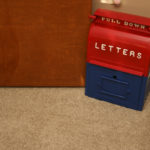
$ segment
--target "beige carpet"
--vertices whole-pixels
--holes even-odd
[[[84,96],[84,88],[0,88],[0,150],[150,150],[150,97],[146,102],[144,110],[140,112],[129,109],[101,101],[98,101]]]

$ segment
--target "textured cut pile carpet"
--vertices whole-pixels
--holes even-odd
[[[0,150],[150,150],[150,95],[142,112],[136,111],[122,107],[105,102],[89,98],[84,95],[84,88],[0,88]]]

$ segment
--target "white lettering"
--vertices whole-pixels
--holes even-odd
[[[141,25],[141,29],[145,29],[145,26],[143,25]]]
[[[106,50],[105,46],[106,48],[106,44],[101,44],[101,50],[105,51]]]
[[[111,50],[115,47],[110,45],[108,46],[110,51],[111,52],[113,51]]]
[[[137,58],[140,59],[142,58],[142,53],[139,52],[137,55]]]
[[[133,23],[129,23],[129,26],[132,27],[133,25]]]
[[[137,28],[145,30],[146,28],[146,26],[144,25],[131,22],[119,20],[117,19],[105,17],[104,18],[102,15],[101,20],[104,21],[116,24],[121,25],[119,24],[124,24],[126,26]]]
[[[127,49],[123,49],[123,55],[127,56],[128,49],[127,51]]]
[[[110,22],[115,23],[115,20],[113,19],[110,20],[112,21]]]
[[[135,24],[133,25],[137,28],[139,28],[140,25],[139,24]]]
[[[116,47],[117,51],[117,53],[119,53],[121,49],[120,47]]]
[[[116,47],[112,45],[109,45],[98,42],[95,42],[95,49],[108,52],[113,53],[114,53],[130,57],[138,59],[142,59],[142,53],[141,52],[137,52],[133,50],[125,49],[124,47],[124,49],[120,47]]]
[[[122,23],[118,20],[116,20],[117,25],[118,24],[120,24]]]
[[[136,57],[135,56],[135,52],[134,51],[130,51],[130,56]]]
[[[124,24],[126,26],[128,26],[128,22],[125,21]]]
[[[110,18],[106,18],[107,22],[110,22]]]
[[[95,46],[96,49],[101,49],[98,47],[98,43],[96,41]]]
[[[106,20],[105,19],[105,17],[102,17],[102,21]]]

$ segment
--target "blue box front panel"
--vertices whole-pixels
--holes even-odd
[[[87,63],[86,85],[86,95],[91,97],[106,101],[113,103],[130,108],[138,110],[142,110],[143,105],[144,103],[144,99],[145,95],[147,78],[146,77],[142,77],[126,73],[110,69]]]

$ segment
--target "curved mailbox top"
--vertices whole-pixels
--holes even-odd
[[[143,24],[149,26],[150,26],[150,19],[146,17],[134,15],[120,12],[117,12],[109,10],[101,9],[97,9],[94,14],[96,16],[102,16],[110,18],[117,19],[125,21],[132,22],[139,24]]]
[[[95,13],[94,16],[90,16],[93,20],[91,24],[90,30],[89,32],[88,43],[87,62],[109,68],[121,71],[140,76],[148,76],[149,72],[150,64],[150,28],[150,19],[138,16],[122,13],[118,12],[114,12],[109,10],[98,9]]]

